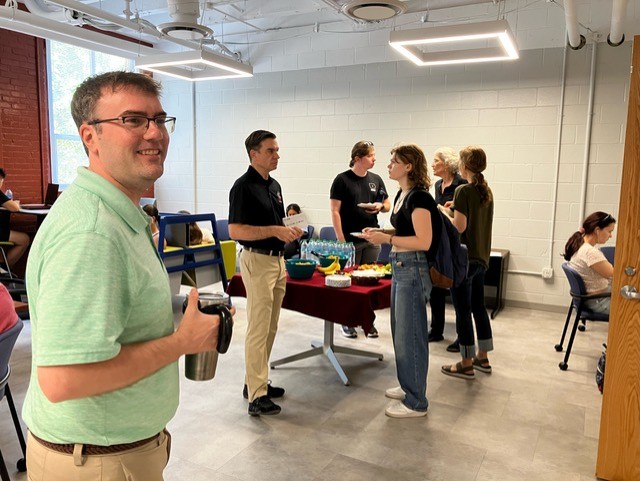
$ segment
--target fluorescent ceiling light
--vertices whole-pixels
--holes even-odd
[[[495,21],[396,31],[391,31],[389,44],[417,65],[422,66],[510,60],[519,58],[517,46],[513,35],[506,20]],[[423,50],[435,44],[454,46],[457,42],[463,42],[470,43],[479,48],[465,48],[436,51]],[[489,42],[499,42],[499,46],[488,45]]]
[[[251,66],[242,63],[215,53],[202,50],[143,56],[135,59],[136,68],[167,75],[185,80],[194,81],[223,79],[247,77],[253,77],[253,70]]]

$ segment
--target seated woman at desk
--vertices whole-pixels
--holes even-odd
[[[156,247],[158,246],[159,230],[158,223],[159,225],[159,213],[156,207],[150,204],[148,204],[141,207],[144,211],[151,219],[150,227],[152,235],[152,238]],[[163,242],[163,246],[166,247],[168,242],[164,238]]]
[[[197,246],[203,244],[211,244],[215,242],[212,231],[205,227],[201,227],[195,222],[191,222],[189,225],[189,246]],[[177,212],[180,214],[191,215],[189,211],[185,210],[181,210]]]
[[[593,213],[586,218],[579,230],[570,237],[565,246],[564,258],[579,274],[583,280],[588,294],[596,294],[610,292],[614,269],[612,265],[595,245],[606,243],[612,236],[616,221],[611,215],[604,212],[599,211]],[[611,298],[609,297],[588,300],[586,304],[588,308],[595,312],[609,314]]]
[[[10,248],[5,248],[7,260],[9,267],[13,266],[22,256],[26,251],[30,242],[29,236],[22,232],[15,231],[10,229],[10,212],[20,212],[19,203],[11,199],[0,189],[0,206],[7,210],[0,211],[0,242],[11,242],[15,245]],[[6,176],[4,169],[0,168],[0,188],[3,184]],[[0,259],[0,263],[4,263],[4,259]]]

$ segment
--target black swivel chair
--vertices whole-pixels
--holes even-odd
[[[566,262],[562,264],[562,268],[566,275],[570,285],[570,294],[572,299],[564,326],[560,342],[555,345],[555,350],[559,352],[563,351],[563,344],[574,308],[576,312],[564,360],[558,364],[561,370],[567,370],[568,366],[568,362],[580,320],[609,321],[609,314],[599,313],[593,311],[586,306],[586,301],[599,298],[610,297],[610,293],[595,294],[587,295],[586,288],[583,279],[575,269]]]
[[[12,351],[19,334],[23,327],[23,323],[21,319],[14,326],[0,335],[0,401],[6,397],[23,455],[26,457],[26,445],[19,419],[8,382],[11,372],[9,361]],[[3,481],[10,481],[4,460],[0,451],[0,479]],[[18,471],[22,472],[26,471],[26,462],[24,457],[17,461],[17,467]]]

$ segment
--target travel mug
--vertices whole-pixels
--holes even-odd
[[[216,350],[193,354],[187,354],[185,357],[185,375],[189,380],[200,381],[211,380],[215,375],[217,364],[218,354],[226,353],[229,347],[232,335],[233,323],[233,319],[228,307],[231,305],[229,296],[225,293],[220,293],[203,292],[199,294],[198,307],[200,311],[206,314],[220,315],[220,324],[218,336],[218,342]],[[188,294],[183,305],[183,312],[185,311],[188,303]]]

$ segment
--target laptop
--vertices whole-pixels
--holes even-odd
[[[57,199],[59,190],[59,184],[48,183],[44,204],[21,204],[21,209],[29,210],[48,209],[52,206]]]
[[[189,247],[189,228],[188,224],[182,223],[176,223],[174,224],[167,224],[165,228],[165,237],[168,246],[179,247],[184,248]]]

